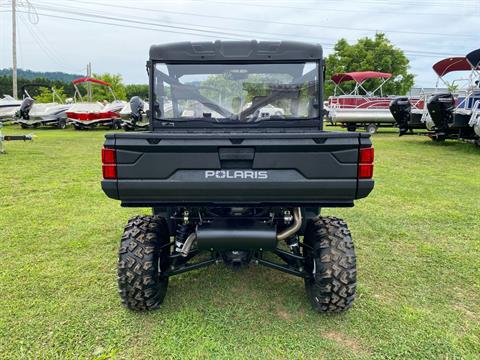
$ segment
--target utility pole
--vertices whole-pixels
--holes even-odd
[[[89,82],[87,82],[87,93],[89,101],[90,102],[92,102],[92,92],[91,83]],[[87,77],[89,77],[89,79],[92,75],[91,67],[91,63],[90,61],[87,65]]]
[[[17,66],[16,43],[16,0],[12,0],[12,91],[12,96],[16,99],[18,94],[17,89]]]

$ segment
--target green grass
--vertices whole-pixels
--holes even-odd
[[[325,209],[323,213],[345,217],[353,234],[358,258],[358,296],[352,310],[340,315],[320,315],[311,310],[300,279],[258,266],[235,272],[220,265],[172,277],[164,305],[160,310],[148,313],[132,313],[120,305],[116,287],[117,248],[122,229],[128,218],[147,209],[121,209],[118,202],[105,197],[100,188],[100,150],[103,140],[103,131],[76,132],[71,130],[35,130],[38,137],[34,142],[8,142],[8,154],[0,157],[0,358],[181,358],[368,359],[372,358],[441,359],[479,359],[480,353],[480,148],[454,141],[435,145],[426,136],[399,137],[393,132],[376,134],[373,139],[376,150],[375,189],[369,198],[359,201],[353,209]],[[6,133],[26,133],[14,125],[4,129]]]

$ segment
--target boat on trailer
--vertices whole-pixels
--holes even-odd
[[[72,81],[75,88],[75,99],[79,99],[81,101],[75,103],[67,112],[68,121],[71,122],[76,130],[87,129],[93,128],[97,126],[107,126],[113,129],[117,129],[121,128],[121,121],[119,113],[127,103],[117,99],[110,83],[97,79],[89,77],[83,77]],[[77,85],[82,84],[83,83],[89,83],[104,86],[108,88],[113,101],[108,103],[93,102],[90,98],[89,101],[84,101],[80,91]]]
[[[5,122],[14,119],[16,113],[20,107],[22,102],[21,100],[18,100],[9,95],[4,95],[0,100],[0,122]]]
[[[338,73],[332,76],[331,80],[335,84],[334,95],[328,98],[328,118],[332,124],[339,124],[350,131],[354,131],[359,127],[365,127],[365,130],[371,133],[375,133],[380,126],[393,126],[395,122],[389,108],[390,103],[394,97],[383,95],[383,87],[393,75],[389,73],[370,71]],[[364,84],[368,79],[380,79],[381,83],[376,89],[370,92],[365,89]],[[341,87],[341,84],[352,81],[355,82],[354,90],[346,94]],[[341,91],[341,95],[336,94]]]
[[[130,100],[122,109],[119,114],[122,120],[122,128],[126,131],[143,130],[147,130],[149,127],[149,123],[147,113],[149,110],[149,106],[148,102],[144,101],[138,96],[133,96]]]
[[[440,92],[432,95],[427,102],[427,107],[433,124],[432,131],[429,135],[433,140],[440,141],[451,138],[456,138],[478,142],[478,135],[475,130],[475,126],[477,121],[480,116],[479,112],[480,92],[480,48],[463,57],[458,57],[448,58],[436,63],[433,67],[438,76],[437,87],[440,81],[449,87],[457,86],[457,83],[465,82],[467,84],[454,92]],[[469,71],[468,78],[462,78],[449,82],[444,78],[448,73]]]
[[[414,130],[432,129],[433,125],[427,106],[427,102],[432,93],[433,92],[424,92],[423,89],[419,96],[415,97],[400,96],[393,99],[389,105],[390,111],[395,120],[396,125],[399,129],[399,137],[408,134],[414,134]]]
[[[71,103],[64,103],[63,101],[54,88],[47,84],[37,83],[24,85],[22,88],[22,92],[24,96],[22,103],[19,110],[16,115],[16,122],[23,128],[37,127],[42,125],[45,126],[54,126],[64,130],[67,124],[67,117],[66,113],[72,105]],[[36,103],[35,98],[28,93],[28,88],[36,88],[34,87],[42,88],[40,87],[48,88],[52,94],[52,102],[48,103]]]

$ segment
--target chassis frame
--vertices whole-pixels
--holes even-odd
[[[300,211],[303,214],[301,224],[301,230],[283,241],[291,251],[287,251],[279,247],[281,241],[277,241],[277,245],[274,249],[266,250],[256,248],[248,250],[252,253],[248,260],[250,264],[260,265],[302,278],[307,279],[313,276],[305,271],[305,264],[308,258],[302,255],[300,248],[306,248],[313,250],[310,246],[300,241],[299,236],[303,234],[307,222],[320,214],[320,208],[304,208]],[[175,275],[217,264],[224,262],[221,251],[213,249],[207,250],[192,249],[186,254],[175,251],[169,255],[169,262],[170,266],[165,275],[169,277]],[[168,225],[170,234],[175,234],[177,227],[183,223],[197,223],[202,220],[200,217],[186,218],[182,218],[180,209],[164,208],[153,208],[153,214],[168,219]],[[174,239],[167,244],[162,245],[161,249],[168,248],[176,249],[176,236]],[[209,254],[208,259],[198,261],[192,263],[191,260],[202,254]],[[266,254],[274,254],[279,262],[264,258]],[[193,213],[199,209],[193,208],[183,209],[185,214]],[[216,216],[212,220],[231,219],[233,217],[224,217]],[[254,215],[246,218],[257,222],[260,218]],[[248,207],[248,209],[253,209],[256,207]],[[277,208],[277,212],[283,209]],[[277,218],[276,221],[282,221]]]

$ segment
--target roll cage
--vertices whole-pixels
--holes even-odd
[[[149,75],[149,80],[150,119],[153,128],[165,126],[170,121],[156,118],[156,109],[160,108],[162,99],[157,100],[155,94],[156,76],[185,95],[227,118],[232,118],[231,122],[222,121],[216,124],[196,118],[196,126],[214,125],[255,126],[261,126],[266,125],[239,122],[274,100],[284,96],[286,91],[292,91],[287,88],[272,89],[270,94],[256,101],[236,115],[218,103],[200,94],[199,88],[180,83],[177,77],[160,73],[155,71],[155,64],[211,65],[266,64],[296,63],[317,62],[317,68],[303,75],[299,74],[293,77],[292,84],[296,81],[308,81],[317,78],[319,82],[315,107],[318,111],[318,116],[314,119],[291,121],[293,120],[271,119],[266,126],[286,126],[286,124],[293,126],[312,126],[322,128],[323,102],[323,81],[324,67],[323,54],[321,46],[297,42],[283,41],[276,42],[272,41],[259,42],[255,41],[216,41],[214,42],[186,42],[152,46],[150,50],[150,58],[147,62],[147,71]],[[190,126],[195,125],[183,123],[174,126]],[[313,80],[308,85],[313,86]]]

